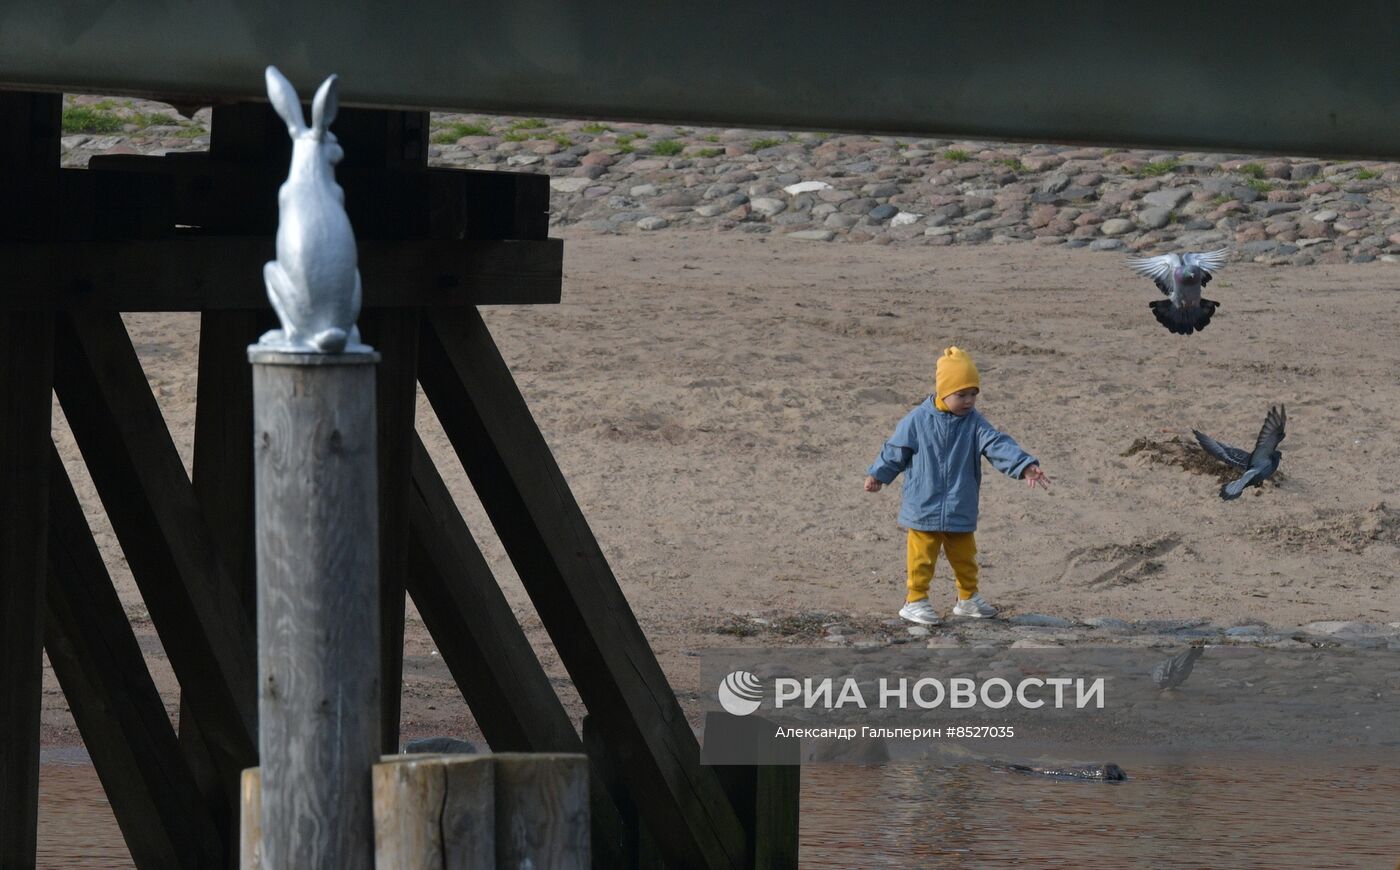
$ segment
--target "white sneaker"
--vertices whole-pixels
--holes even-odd
[[[941,619],[930,604],[929,600],[925,598],[918,601],[906,603],[899,612],[900,617],[915,624],[934,626],[941,624]]]
[[[957,616],[979,618],[988,618],[995,617],[998,612],[996,608],[988,603],[977,593],[968,599],[958,601],[953,608],[953,614]]]

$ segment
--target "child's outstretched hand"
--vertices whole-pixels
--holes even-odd
[[[1050,485],[1050,478],[1042,471],[1038,465],[1031,465],[1026,468],[1023,474],[1023,478],[1027,483],[1029,488],[1034,489],[1038,484],[1042,487],[1048,490]]]
[[[881,482],[872,476],[867,476],[864,482],[864,490],[867,492],[878,492],[882,489],[883,485]]]

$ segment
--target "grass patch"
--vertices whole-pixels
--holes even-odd
[[[166,126],[171,127],[180,126],[179,120],[169,115],[158,113],[136,113],[126,119],[126,122],[134,124],[141,129],[154,126]]]
[[[503,141],[514,142],[521,142],[529,140],[531,138],[528,134],[518,131],[509,131],[502,136]]]
[[[999,164],[1005,166],[1015,172],[1023,172],[1027,171],[1025,167],[1022,163],[1019,158],[1005,158],[995,161]]]
[[[593,135],[599,135],[607,132],[611,132],[612,128],[605,124],[597,122],[591,122],[584,125],[580,129],[582,133]]]
[[[491,134],[491,130],[484,125],[471,123],[454,123],[433,133],[430,141],[434,144],[451,144],[466,136],[487,136]]]
[[[956,162],[965,162],[972,159],[971,155],[966,151],[961,149],[950,149],[944,151],[942,156],[948,160]]]
[[[620,144],[619,149],[619,153],[626,154],[634,153],[636,147],[629,142]]]
[[[1254,179],[1258,179],[1263,180],[1266,176],[1266,172],[1264,167],[1257,163],[1248,163],[1239,167],[1238,171],[1242,174]]]
[[[575,143],[566,135],[561,133],[554,135],[549,139],[562,148],[569,148]]]
[[[751,147],[754,151],[758,151],[784,144],[783,140],[775,138],[761,138],[752,140]]]
[[[684,149],[684,144],[677,140],[663,140],[657,142],[652,145],[652,153],[662,156],[673,156],[681,153]]]
[[[174,135],[181,138],[196,138],[208,135],[208,131],[201,126],[197,125],[183,127]]]
[[[110,133],[120,131],[125,123],[123,119],[105,110],[90,106],[64,108],[62,115],[62,128],[65,133]]]
[[[1164,175],[1173,172],[1178,168],[1180,161],[1176,158],[1170,158],[1166,160],[1153,162],[1144,165],[1138,172],[1138,175],[1144,177],[1155,177]]]
[[[702,137],[701,136],[702,140],[707,142],[716,143],[720,141],[719,135],[715,133],[711,133]]]
[[[1275,186],[1270,182],[1257,178],[1250,178],[1246,180],[1246,185],[1252,189],[1262,194],[1265,194],[1273,190]]]
[[[1211,204],[1218,207],[1230,201],[1234,198],[1225,194],[1218,194],[1211,200]]]
[[[1380,177],[1381,173],[1368,169],[1361,169],[1356,172],[1355,177],[1358,180],[1370,180]]]
[[[544,120],[536,118],[523,118],[512,122],[509,126],[509,130],[519,130],[542,129],[548,126]]]
[[[703,148],[696,152],[694,156],[701,158],[711,158],[718,157],[724,154],[724,149],[716,148]]]

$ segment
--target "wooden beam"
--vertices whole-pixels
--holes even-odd
[[[252,503],[252,384],[246,349],[275,318],[252,311],[203,312],[200,323],[197,394],[193,456],[193,490],[210,528],[211,538],[250,625],[255,618],[255,578]],[[239,781],[219,774],[187,699],[182,696],[179,717],[179,742],[224,839],[231,842]]]
[[[35,867],[37,838],[38,762],[42,675],[42,644],[48,495],[47,458],[52,405],[53,315],[41,313],[4,312],[0,314],[0,867],[24,869]],[[62,95],[0,92],[0,203],[0,238],[52,233],[57,214],[52,185],[59,161]],[[14,208],[17,193],[40,200],[34,209]],[[41,277],[27,292],[42,295],[51,285]]]
[[[5,205],[0,211],[0,238],[51,238],[58,232],[63,211],[57,193],[61,187],[60,155],[62,99],[61,94],[0,91],[0,166],[0,201]]]
[[[426,112],[358,108],[341,106],[331,129],[346,152],[336,172],[361,168],[424,169],[427,163],[429,118]],[[281,171],[284,178],[290,161],[291,143],[286,124],[266,101],[217,104],[213,108],[210,142],[207,159],[221,163],[262,164]],[[157,163],[162,157],[144,157],[142,166]],[[177,152],[167,157],[190,156],[192,152]],[[109,155],[113,157],[133,157],[138,155]]]
[[[156,688],[56,448],[51,448],[47,469],[50,495],[49,576],[45,643],[50,660],[135,863],[141,868],[214,867],[220,863],[225,850],[219,827],[203,801],[193,775],[181,753],[162,700]]]
[[[172,666],[225,781],[256,760],[253,631],[231,581],[227,580],[194,492],[118,313],[90,311],[61,316],[56,335],[64,351],[55,362],[55,385],[62,407]]]
[[[595,825],[591,842],[596,855],[600,846],[619,856],[609,866],[627,870],[662,870],[664,863],[653,838],[640,818],[637,807],[629,794],[615,754],[598,730],[596,719],[586,714],[581,724],[582,740],[595,772],[595,779],[613,794],[620,822],[610,838]]]
[[[42,675],[42,643],[48,500],[47,456],[51,423],[53,356],[53,315],[40,313],[0,313],[0,447],[0,867],[34,868],[37,838],[38,762]]]
[[[384,166],[348,165],[353,145],[342,140],[348,158],[336,171],[337,182],[345,192],[345,205],[358,239],[544,240],[548,235],[549,177],[543,174],[422,167],[403,162]],[[167,235],[179,224],[217,235],[271,235],[278,224],[277,192],[286,177],[288,164],[284,146],[281,154],[265,155],[266,161],[215,159],[212,151],[176,153],[160,157],[133,155],[97,155],[85,170],[65,170],[59,179],[72,208],[132,216],[135,206],[145,206],[143,224],[163,224]],[[70,224],[70,232],[121,232],[99,221],[93,224]],[[381,142],[380,149],[413,148],[411,141]],[[286,127],[280,121],[275,135],[287,144]]]
[[[584,746],[527,639],[422,442],[415,435],[412,453],[412,496],[409,508],[411,543],[406,583],[431,635],[489,745],[496,751],[580,752]],[[601,869],[625,867],[623,821],[616,804],[625,794],[612,790],[591,750],[590,800],[594,866]]]
[[[493,751],[581,751],[582,745],[565,710],[455,504],[421,440],[414,437],[412,457],[412,496],[410,512],[413,545],[411,566],[407,576],[409,590],[428,629]]]
[[[216,550],[249,620],[255,619],[255,564],[253,520],[253,448],[252,373],[247,357],[247,346],[257,341],[263,331],[274,327],[276,318],[247,311],[206,311],[200,318],[197,392],[192,487],[204,515]]]
[[[262,279],[263,264],[276,256],[273,237],[193,237],[127,242],[0,242],[0,261],[7,266],[0,275],[0,310],[61,308],[116,311],[189,311],[269,308]],[[539,241],[501,241],[467,242],[451,240],[367,241],[358,244],[365,308],[559,302],[562,279],[562,241],[551,239]]]
[[[670,863],[715,867],[745,866],[750,859],[744,830],[712,770],[699,765],[699,747],[678,702],[606,560],[479,313],[472,309],[434,310],[424,334],[419,378],[582,698],[608,744],[616,747],[628,788]]]
[[[409,511],[412,491],[411,468],[417,389],[416,371],[421,317],[415,309],[384,309],[366,312],[359,321],[363,339],[382,355],[376,374],[376,398],[379,498],[379,579],[381,687],[381,751],[391,755],[398,751],[402,697],[402,673],[405,609],[405,574],[407,570],[409,541]]]

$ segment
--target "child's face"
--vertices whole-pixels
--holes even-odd
[[[964,416],[973,410],[979,392],[978,388],[969,388],[951,394],[943,398],[943,402],[950,412],[957,416]]]

